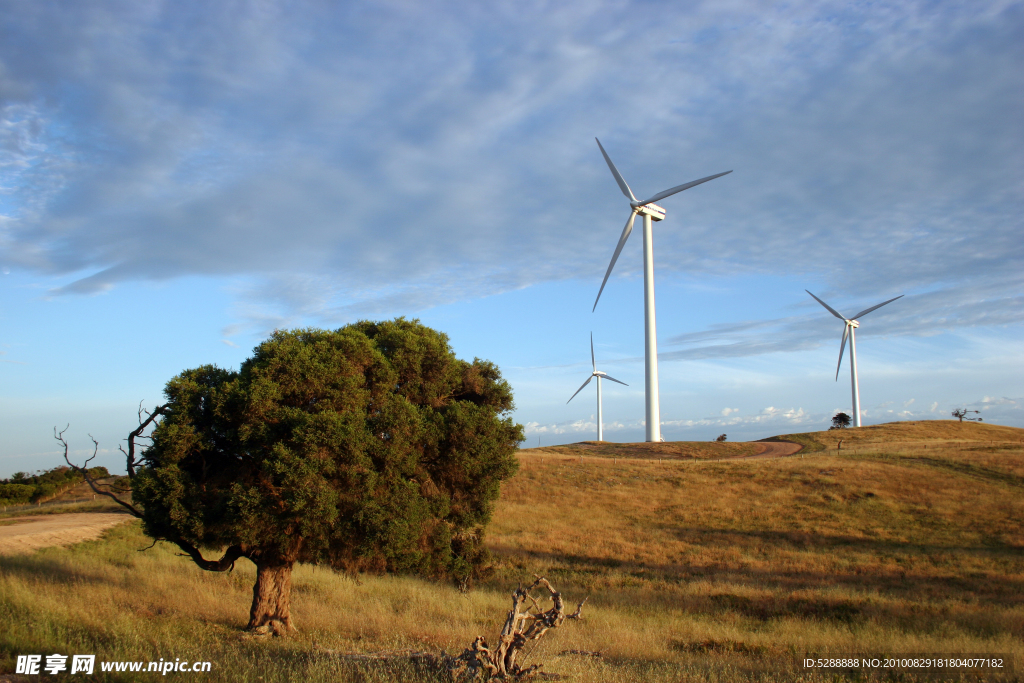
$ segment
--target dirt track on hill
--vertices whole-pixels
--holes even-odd
[[[755,444],[759,451],[758,453],[748,456],[741,456],[735,459],[764,459],[782,457],[793,455],[802,450],[803,446],[799,444],[791,442],[759,442]]]
[[[521,450],[520,453],[539,456],[552,455],[558,457],[593,457],[607,459],[700,462],[723,461],[746,459],[770,459],[795,455],[804,448],[801,444],[785,441],[759,441],[722,443],[710,442],[641,442],[631,443],[609,442],[582,442]]]
[[[109,528],[133,519],[129,514],[114,513],[71,513],[12,518],[0,520],[4,525],[0,527],[0,555],[26,554],[43,547],[64,546],[97,538]]]

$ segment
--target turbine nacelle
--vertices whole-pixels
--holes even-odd
[[[636,211],[638,216],[650,216],[652,220],[656,222],[664,220],[666,215],[665,209],[655,204],[642,204],[634,201],[629,203]]]
[[[860,323],[858,321],[854,320],[849,320],[848,322],[847,320],[847,325],[854,328],[859,328]]]

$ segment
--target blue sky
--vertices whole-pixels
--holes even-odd
[[[512,384],[530,445],[594,439],[595,400],[591,388],[564,404],[589,373],[589,335],[593,331],[599,367],[630,386],[605,386],[606,439],[643,440],[643,316],[640,233],[630,238],[595,313],[590,308],[629,210],[593,141],[599,137],[638,197],[730,168],[734,173],[662,201],[669,217],[654,228],[663,430],[667,439],[751,438],[824,428],[835,411],[850,409],[848,366],[834,379],[842,325],[803,292],[807,288],[847,315],[902,293],[905,297],[865,317],[857,338],[864,423],[946,417],[955,406],[979,409],[986,421],[1024,427],[1024,2],[758,2],[366,3],[0,2],[0,476],[59,464],[51,429],[70,423],[72,448],[84,453],[90,432],[100,441],[100,463],[119,469],[116,447],[134,425],[138,401],[154,406],[172,375],[207,362],[235,368],[273,328],[338,326],[361,318],[414,317],[449,334],[459,356],[493,359]]]

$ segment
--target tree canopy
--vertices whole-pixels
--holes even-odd
[[[189,552],[203,569],[224,570],[239,556],[256,562],[258,573],[249,628],[275,623],[291,628],[288,600],[291,566],[296,561],[320,563],[346,570],[409,572],[466,579],[484,559],[483,532],[504,480],[516,472],[515,451],[523,437],[522,427],[511,420],[512,390],[493,363],[476,359],[471,363],[456,358],[445,334],[401,318],[385,322],[360,322],[332,331],[313,329],[280,331],[258,346],[237,372],[210,365],[182,372],[166,385],[167,401],[132,484],[147,534],[198,549],[229,548],[221,561],[204,560],[199,552]]]
[[[850,416],[844,412],[839,412],[833,417],[830,429],[843,429],[849,427],[852,421]]]

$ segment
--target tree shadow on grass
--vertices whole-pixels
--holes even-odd
[[[788,618],[836,623],[849,626],[871,621],[893,625],[908,631],[928,631],[948,622],[984,637],[1015,628],[1006,610],[1024,605],[1024,580],[1018,572],[996,575],[991,573],[915,575],[907,576],[894,569],[885,574],[856,568],[846,571],[765,568],[749,566],[677,563],[643,563],[556,552],[526,552],[495,549],[496,554],[526,565],[540,565],[537,570],[559,577],[568,585],[577,584],[595,591],[595,601],[602,602],[600,585],[618,586],[604,595],[610,602],[644,600],[665,608],[712,615],[736,614],[763,622]],[[637,595],[634,591],[666,584],[680,585],[696,581],[707,582],[710,587],[703,595],[680,591]],[[968,548],[975,552],[992,554],[1001,558],[1021,556],[1018,550],[993,553],[991,548]],[[961,549],[942,548],[942,552],[955,552]],[[612,597],[625,587],[626,591],[617,598]],[[821,552],[827,555],[828,545]]]
[[[744,530],[715,528],[711,527],[672,527],[679,540],[698,545],[713,545],[723,547],[741,545],[752,540],[760,541],[785,550],[809,550],[821,552],[830,552],[841,549],[852,549],[880,556],[898,554],[919,556],[950,553],[984,556],[1002,559],[1024,558],[1024,546],[1005,543],[994,537],[985,545],[944,545],[916,543],[886,539],[878,539],[840,534],[824,534],[796,531]]]
[[[34,583],[43,582],[55,584],[77,583],[95,585],[113,585],[109,577],[102,571],[77,568],[71,565],[70,557],[57,557],[47,554],[36,553],[29,555],[12,555],[0,556],[0,575],[10,575]]]

